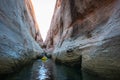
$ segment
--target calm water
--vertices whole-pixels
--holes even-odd
[[[80,69],[75,68],[71,68],[63,65],[53,63],[52,60],[48,60],[45,62],[40,61],[42,60],[38,60],[34,62],[34,64],[27,67],[22,70],[21,72],[14,75],[12,75],[6,78],[5,80],[104,80],[97,77],[89,75],[85,73],[83,74],[82,72],[82,75]]]

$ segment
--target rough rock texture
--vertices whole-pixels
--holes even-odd
[[[82,69],[88,72],[94,73],[102,76],[115,78],[119,77],[120,73],[120,63],[119,65],[120,59],[120,4],[120,0],[57,0],[57,1],[54,13],[49,32],[48,33],[47,38],[45,42],[46,48],[50,55],[53,51],[52,58],[63,63],[69,63],[74,66],[76,64],[82,65]],[[81,57],[82,55],[82,59],[81,61]]]
[[[4,74],[11,73],[15,71],[20,68],[21,68],[21,66],[29,62],[30,60],[35,58],[40,55],[43,51],[40,47],[38,43],[42,43],[42,39],[40,33],[39,35],[39,30],[36,21],[33,8],[30,0],[0,0],[0,74]]]

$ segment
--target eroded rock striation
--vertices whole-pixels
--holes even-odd
[[[120,0],[57,0],[57,1],[54,13],[49,31],[45,42],[46,48],[49,54],[51,54],[53,59],[57,61],[59,61],[63,63],[69,63],[73,66],[77,64],[82,66],[82,70],[93,73],[103,76],[107,77],[118,78],[120,73],[120,63],[119,65],[120,59],[120,4]]]
[[[38,43],[42,44],[42,40],[35,17],[34,12],[34,10],[32,6],[31,0],[0,0],[0,74],[4,74],[11,73],[19,69],[23,65],[27,63],[32,59],[34,59],[42,53],[43,51],[39,45]]]

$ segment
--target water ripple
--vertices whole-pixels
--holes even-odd
[[[49,78],[47,74],[48,71],[46,67],[45,69],[45,66],[42,62],[42,66],[41,64],[39,71],[39,77],[38,75],[39,80],[44,80],[48,78]]]

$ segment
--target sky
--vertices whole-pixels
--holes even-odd
[[[43,42],[45,40],[47,33],[48,30],[50,26],[51,20],[53,15],[54,9],[56,2],[56,0],[30,0],[32,1],[35,12],[36,17],[37,21],[41,34],[41,35],[43,39]]]

